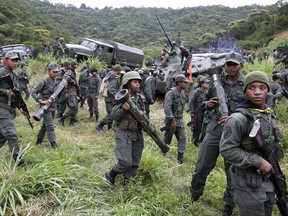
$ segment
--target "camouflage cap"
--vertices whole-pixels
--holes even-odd
[[[65,61],[63,64],[64,67],[67,67],[71,65],[72,64],[68,61]]]
[[[9,51],[5,54],[5,58],[8,59],[8,58],[14,60],[12,59],[16,59],[20,60],[20,58],[18,54],[19,53],[17,53],[14,51]]]
[[[143,74],[150,74],[150,72],[148,68],[144,68],[143,70]]]
[[[115,71],[121,71],[121,66],[122,65],[116,64],[113,69]]]
[[[75,61],[71,61],[71,66],[74,66],[79,64]]]
[[[59,69],[56,63],[52,62],[50,64],[49,62],[47,69],[53,71],[59,71]]]
[[[229,62],[233,62],[237,64],[243,64],[243,59],[241,55],[241,54],[234,52],[227,54],[225,58],[225,63]]]
[[[204,76],[200,78],[200,82],[203,83],[210,83],[210,82],[209,78],[208,78]]]
[[[189,83],[190,81],[184,76],[186,75],[181,74],[179,75],[177,75],[175,79],[176,84],[178,82],[185,82]]]

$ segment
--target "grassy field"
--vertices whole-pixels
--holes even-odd
[[[223,158],[219,156],[217,165],[208,178],[204,194],[196,204],[191,202],[189,187],[191,180],[191,175],[195,167],[199,149],[194,146],[191,140],[191,130],[186,127],[187,137],[187,149],[185,153],[185,163],[180,166],[177,162],[177,143],[174,137],[171,145],[171,149],[164,157],[157,146],[149,136],[145,133],[145,147],[137,176],[127,185],[123,186],[123,179],[118,175],[115,186],[109,186],[103,179],[104,174],[113,166],[116,161],[114,151],[114,132],[106,129],[102,132],[97,132],[95,128],[96,124],[93,119],[88,119],[89,114],[87,105],[79,109],[78,117],[79,121],[76,126],[68,126],[68,121],[65,126],[61,127],[55,118],[56,141],[59,147],[56,151],[50,147],[47,139],[44,140],[45,147],[35,145],[36,139],[41,123],[34,122],[34,129],[30,128],[25,118],[18,113],[15,123],[18,131],[20,143],[28,165],[27,169],[16,167],[13,161],[7,145],[2,146],[0,153],[0,215],[57,215],[61,216],[96,215],[205,215],[222,215],[223,207],[222,197],[225,188],[226,180],[223,168]],[[161,99],[151,106],[151,120],[157,129],[163,126],[164,114]],[[279,104],[278,114],[284,134],[283,146],[287,146],[288,138],[286,123],[287,115],[286,110],[287,104],[286,99],[282,99]],[[39,79],[45,76],[43,63],[32,61],[29,66],[32,71],[31,85],[35,86]],[[38,109],[38,104],[31,97],[27,103],[32,116]],[[105,115],[105,109],[102,97],[99,101],[101,120]],[[287,175],[287,154],[281,163],[283,169]],[[189,115],[185,113],[184,121],[189,122]],[[276,205],[273,213],[279,215]],[[254,69],[247,66],[247,72]],[[234,211],[234,215],[238,215],[238,211]],[[163,133],[159,133],[162,138]]]

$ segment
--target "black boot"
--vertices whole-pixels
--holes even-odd
[[[53,149],[57,149],[57,147],[56,142],[51,142],[51,145]]]
[[[89,119],[92,119],[93,115],[93,111],[92,113],[91,111]]]
[[[43,140],[44,139],[39,138],[37,138],[36,145],[44,145],[42,144]]]
[[[97,123],[99,119],[99,115],[97,113],[95,116],[96,121]]]
[[[64,122],[66,118],[67,117],[63,116],[62,117],[58,119],[59,124],[62,126],[64,126]]]
[[[184,159],[183,154],[185,153],[179,153],[178,151],[178,159],[177,160],[179,164],[183,164],[184,163]]]
[[[99,131],[103,131],[104,124],[101,122],[96,126],[96,130]]]
[[[79,121],[74,118],[71,118],[69,124],[69,125],[73,125]]]
[[[223,212],[223,216],[231,216],[233,212],[233,207],[227,204],[225,204],[225,207]]]
[[[115,179],[117,175],[117,174],[113,169],[109,172],[105,173],[105,179],[107,182],[108,183],[111,185],[114,185],[115,183]]]
[[[108,129],[109,131],[112,127],[112,123],[108,123]]]

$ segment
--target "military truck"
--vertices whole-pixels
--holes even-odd
[[[126,62],[128,66],[134,68],[137,64],[142,65],[144,58],[144,52],[140,49],[128,46],[114,41],[102,40],[95,40],[88,38],[84,38],[80,44],[66,44],[65,52],[68,57],[75,59],[78,61],[82,61],[86,60],[90,57],[97,57],[101,61],[105,62],[108,66],[118,64],[122,64]]]
[[[1,56],[6,54],[7,52],[12,50],[18,53],[19,57],[21,61],[27,61],[27,59],[32,57],[32,50],[30,48],[23,44],[11,44],[13,45],[8,45],[0,47],[0,54]]]

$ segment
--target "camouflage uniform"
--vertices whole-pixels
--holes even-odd
[[[72,125],[77,121],[76,118],[76,117],[78,110],[77,90],[77,86],[78,86],[76,79],[76,73],[74,69],[70,68],[64,75],[63,80],[64,78],[67,82],[67,86],[65,89],[65,98],[66,98],[69,109],[66,113],[64,113],[62,117],[59,119],[59,123],[63,126],[64,124],[64,120],[69,117],[70,117],[70,123],[68,124]]]
[[[219,144],[223,128],[223,126],[217,123],[218,119],[216,109],[212,109],[215,111],[211,114],[210,120],[206,128],[206,134],[203,141],[200,146],[200,149],[197,163],[195,169],[194,173],[192,175],[192,180],[190,190],[192,197],[192,199],[197,200],[203,193],[207,177],[215,166],[217,159],[219,155]],[[229,115],[233,113],[237,105],[244,99],[243,88],[244,77],[240,72],[237,79],[233,84],[227,82],[226,78],[222,79],[222,84],[226,94],[229,112]],[[224,195],[224,200],[225,204],[234,207],[233,192],[233,188],[231,184],[231,179],[229,170],[230,164],[224,161],[225,169],[227,180],[226,189]],[[208,92],[206,96],[205,108],[207,108],[207,103],[213,95],[213,88],[211,87]]]
[[[20,93],[25,92],[25,98],[27,101],[30,95],[29,89],[28,87],[29,81],[26,71],[22,69],[22,70],[18,72],[19,84],[19,89]]]
[[[99,72],[99,76],[101,80],[101,84],[103,80],[105,77],[106,77],[108,69],[106,68],[105,68]]]
[[[12,153],[12,157],[16,160],[19,154],[18,137],[16,128],[13,122],[13,120],[16,116],[16,112],[15,107],[12,107],[8,105],[8,97],[6,93],[7,90],[11,90],[9,85],[3,80],[5,79],[0,79],[0,149],[8,140],[8,146]],[[13,82],[15,90],[16,89],[18,89],[19,85],[17,76],[12,72],[8,70],[8,68],[4,66],[4,67],[0,68],[0,77],[2,77],[8,74],[10,74],[10,76]]]
[[[47,131],[48,137],[49,142],[50,142],[52,147],[56,149],[56,141],[54,128],[53,119],[54,113],[56,109],[56,104],[52,103],[46,111],[44,112],[43,117],[43,122],[40,131],[38,132],[36,145],[37,144],[42,144],[46,131]],[[33,90],[32,92],[32,96],[36,102],[40,103],[40,107],[44,105],[41,105],[41,101],[43,101],[48,100],[51,95],[53,94],[56,87],[56,82],[52,79],[49,77],[45,77],[47,78],[43,78]]]
[[[89,78],[90,76],[89,70],[86,70],[82,71],[79,77],[79,83],[78,81],[79,87],[81,98],[81,102],[80,107],[82,107],[84,105],[85,101],[88,97]]]
[[[144,105],[145,103],[145,109],[147,117],[149,118],[150,109],[149,106],[154,103],[153,99],[152,90],[152,86],[151,82],[152,80],[150,76],[146,74],[144,74],[142,78],[141,87],[141,94],[145,96],[145,100]]]
[[[203,102],[207,93],[207,90],[201,88],[201,87],[197,87],[193,92],[189,102],[189,111],[191,116],[194,115],[193,118],[193,141],[196,146],[197,146],[199,141],[200,141],[200,136],[202,130],[202,137],[204,138],[202,129],[204,117],[204,110],[201,105],[202,105]]]
[[[102,120],[96,128],[98,130],[103,130],[104,125],[108,124],[108,126],[109,130],[112,126],[113,120],[111,114],[114,103],[115,96],[119,89],[119,82],[118,84],[119,79],[119,75],[114,71],[112,72],[110,72],[109,77],[108,93],[107,97],[105,97],[106,112],[107,112],[106,116]]]
[[[261,150],[253,144],[249,136],[254,121],[252,117],[252,121],[246,117],[247,114],[259,118],[261,123],[261,130],[267,145],[279,146],[277,145],[281,138],[281,135],[271,114],[264,111],[259,111],[248,109],[251,108],[256,108],[246,102],[241,104],[239,111],[231,115],[225,124],[222,135],[220,145],[220,151],[222,155],[228,162],[232,164],[231,169],[231,176],[234,188],[234,198],[240,210],[240,215],[272,215],[273,202],[275,204],[275,195],[274,186],[267,175],[261,175],[256,172],[260,167],[261,161],[263,156]]]
[[[95,97],[98,97],[99,93],[99,89],[101,84],[101,81],[97,74],[94,78],[94,76],[90,76],[89,78],[88,89],[88,104],[90,116],[92,119],[93,113],[94,111],[95,115],[96,121],[97,123],[99,116],[98,103],[98,99]]]
[[[271,82],[270,85],[271,90],[268,95],[266,99],[266,103],[271,109],[275,109],[276,107],[276,99],[280,100],[282,96],[282,91],[281,91],[282,89],[280,84],[276,82]]]
[[[117,105],[113,110],[112,114],[115,121],[116,121],[115,132],[116,141],[115,152],[118,162],[113,168],[114,172],[118,174],[124,173],[124,178],[129,179],[134,176],[138,168],[141,159],[142,153],[144,146],[144,142],[142,130],[139,126],[137,120],[133,117],[129,111],[123,110],[121,106]],[[145,110],[143,101],[139,93],[132,100],[142,112]]]
[[[56,99],[57,113],[57,117],[60,118],[62,117],[64,112],[65,112],[67,104],[67,100],[65,96],[65,90],[62,90],[61,92]],[[57,73],[56,81],[56,85],[59,85],[60,83],[63,79],[64,75],[66,72],[63,68]]]
[[[177,88],[178,87],[174,87],[168,91],[165,96],[164,104],[165,120],[165,127],[166,129],[164,135],[164,143],[170,145],[173,135],[174,133],[176,137],[178,142],[178,154],[182,154],[183,155],[186,148],[186,142],[185,125],[183,119],[183,112],[185,104],[186,97],[184,92],[182,89],[181,93]],[[175,120],[177,124],[177,128],[175,132],[172,132],[169,128],[173,119]]]

